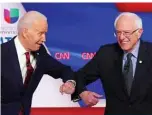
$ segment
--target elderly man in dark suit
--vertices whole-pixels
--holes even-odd
[[[142,21],[140,17],[133,13],[125,12],[119,15],[116,19],[114,25],[116,30],[115,35],[117,39],[117,43],[105,45],[100,47],[93,59],[82,68],[76,73],[76,90],[73,96],[76,100],[77,95],[89,106],[96,104],[99,100],[100,95],[93,92],[87,91],[85,88],[86,85],[100,78],[102,82],[106,97],[106,102],[105,115],[135,115],[133,114],[152,115],[152,43],[144,41],[140,39],[143,32]]]
[[[31,103],[33,94],[39,83],[43,75],[43,74],[47,74],[51,75],[54,79],[61,78],[65,82],[65,86],[69,87],[66,89],[70,90],[74,88],[74,81],[72,81],[73,77],[73,72],[70,67],[64,65],[59,62],[53,58],[47,53],[46,49],[43,44],[46,41],[45,34],[46,33],[48,28],[47,19],[44,15],[36,11],[29,11],[19,20],[18,27],[18,35],[16,36],[10,41],[1,45],[1,105],[2,115],[29,115],[30,113]],[[64,91],[67,93],[71,93],[73,92],[69,92]]]

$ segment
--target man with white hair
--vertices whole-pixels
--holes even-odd
[[[77,82],[75,94],[72,96],[75,98],[78,96],[89,106],[95,105],[99,101],[100,95],[93,92],[87,91],[85,88],[86,85],[100,78],[102,82],[105,93],[106,98],[106,102],[105,115],[135,115],[133,114],[152,115],[152,43],[146,42],[140,39],[143,32],[142,21],[140,17],[133,13],[126,12],[120,14],[116,19],[114,24],[115,28],[115,35],[117,39],[117,43],[105,45],[100,47],[93,59],[82,68],[76,73],[76,84]],[[61,86],[62,87],[65,85]]]
[[[69,66],[64,65],[56,60],[48,54],[43,44],[46,40],[45,35],[48,29],[47,18],[42,14],[36,11],[29,11],[19,20],[18,27],[18,35],[16,36],[10,41],[1,45],[1,78],[2,82],[1,89],[1,105],[2,115],[28,115],[30,114],[31,104],[33,94],[39,83],[43,75],[44,74],[48,74],[54,78],[56,79],[59,78],[63,79],[63,80],[68,88],[66,89],[70,90],[74,88],[74,82],[72,81],[73,77],[73,72]],[[67,93],[71,93],[73,92],[65,91]]]

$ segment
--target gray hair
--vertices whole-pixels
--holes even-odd
[[[40,19],[47,20],[47,17],[41,13],[37,11],[31,11],[27,12],[23,17],[21,17],[18,23],[18,26],[17,27],[19,33],[23,28],[28,28],[32,25],[34,21]]]
[[[124,13],[120,13],[116,18],[114,24],[115,29],[116,27],[117,22],[121,16],[126,16],[135,17],[136,24],[138,28],[142,28],[142,20],[137,14],[129,12],[122,12]]]

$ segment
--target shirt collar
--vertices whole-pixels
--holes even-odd
[[[140,39],[135,46],[135,48],[130,52],[134,55],[132,56],[136,58],[138,57],[138,53],[140,44]],[[126,57],[128,53],[124,51],[124,55],[123,59],[126,60],[127,57]]]
[[[18,37],[19,36],[17,36],[14,41],[15,43],[16,48],[17,52],[17,53],[19,56],[23,55],[27,52],[21,43]]]

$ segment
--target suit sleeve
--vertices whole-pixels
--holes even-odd
[[[45,68],[44,66],[45,70],[44,69],[45,73],[46,74],[47,74],[51,76],[56,79],[59,78],[60,78],[64,81],[62,82],[66,82],[68,80],[73,80],[74,73],[73,72],[70,66],[65,65],[58,61],[48,54],[45,48],[43,47],[44,58],[43,60],[44,64]]]
[[[74,76],[73,72],[70,66],[67,66],[61,63],[50,56],[49,58],[50,58],[47,63],[48,69],[49,70],[45,73],[47,74],[55,78],[55,79],[60,78],[64,81],[62,82],[66,82],[68,80],[73,80],[73,76]]]
[[[73,101],[77,100],[78,96],[79,97],[78,95],[82,92],[86,90],[85,86],[88,84],[93,82],[99,78],[99,61],[98,63],[100,56],[100,51],[101,53],[100,49],[99,49],[93,59],[89,62],[82,68],[76,72],[75,73],[76,89],[75,93],[72,95],[72,99]]]

